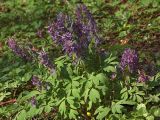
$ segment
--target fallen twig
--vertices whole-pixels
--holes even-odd
[[[12,99],[4,102],[0,102],[0,106],[8,105],[9,104],[17,102],[16,101],[16,99]]]

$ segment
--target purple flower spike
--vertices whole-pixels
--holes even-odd
[[[29,53],[25,52],[25,50],[24,50],[19,47],[14,39],[10,38],[8,41],[8,45],[10,49],[12,49],[13,52],[20,57],[24,59],[29,61],[32,60],[31,55],[30,57]]]
[[[122,71],[126,71],[125,70],[127,67],[128,69],[131,74],[134,70],[135,72],[138,66],[138,56],[136,51],[129,48],[125,50],[122,56],[120,64],[120,67]]]
[[[35,107],[36,107],[37,102],[35,96],[33,96],[30,101],[32,106]]]
[[[144,73],[145,72],[141,72],[139,73],[138,82],[145,82],[149,80],[149,76]]]
[[[77,22],[81,23],[82,25],[83,23],[83,27],[84,31],[89,30],[91,32],[96,33],[97,32],[97,28],[96,23],[93,17],[92,16],[92,15],[85,5],[81,4],[82,5],[78,6],[76,13],[77,18]]]
[[[32,80],[32,85],[36,86],[38,89],[38,90],[42,90],[42,83],[38,77],[37,76],[33,76],[31,82]]]
[[[97,30],[96,31],[97,28],[96,23],[92,16],[90,12],[85,5],[82,5],[82,10],[86,16],[88,20],[88,26],[92,31],[93,32],[95,33]]]
[[[70,55],[72,55],[72,53],[76,52],[76,45],[71,41],[65,41],[63,48],[64,51]]]
[[[57,19],[48,27],[48,31],[51,36],[53,40],[56,44],[61,46],[64,52],[68,54],[69,56],[74,55],[77,57],[84,55],[84,52],[85,54],[87,50],[91,41],[91,40],[95,40],[95,48],[99,42],[99,39],[97,35],[97,27],[95,22],[91,14],[85,5],[80,5],[77,7],[76,14],[76,19],[75,21],[69,17],[63,14],[62,13],[58,14]]]
[[[84,40],[82,41],[86,41],[86,43],[82,42],[88,46],[88,45],[92,38],[94,38],[96,42],[97,45],[99,41],[99,39],[97,35],[97,28],[96,23],[93,17],[92,16],[92,15],[85,5],[82,4],[78,6],[76,12],[76,19],[77,19],[74,26],[73,26],[75,30],[73,31],[76,31],[77,35],[78,36]]]
[[[66,15],[65,17],[64,15],[60,13],[57,17],[56,21],[51,24],[48,28],[48,31],[54,41],[55,42],[61,45],[62,43],[63,45],[64,40],[69,38],[65,38],[67,37],[69,37],[72,35],[68,35],[71,33],[67,33],[68,31],[66,27],[65,26],[65,22],[67,18],[66,19]]]
[[[72,34],[69,32],[64,33],[61,37],[61,41],[64,43],[67,41],[71,41],[72,39]]]
[[[15,40],[11,38],[8,40],[8,45],[11,49],[15,50],[13,49],[16,49],[17,45]]]
[[[52,69],[54,69],[54,67],[49,58],[46,52],[42,51],[39,53],[40,63],[51,70]]]
[[[111,78],[111,80],[114,80],[117,76],[117,74],[116,73],[112,73]]]
[[[38,77],[37,76],[33,76],[32,79],[32,84],[36,86],[41,86],[42,84],[42,83]]]

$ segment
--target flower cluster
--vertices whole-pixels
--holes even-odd
[[[96,28],[96,24],[91,14],[85,5],[79,5],[76,11],[76,20],[71,19],[70,17],[63,14],[62,13],[58,14],[57,19],[48,27],[48,31],[55,43],[62,46],[64,52],[70,55],[70,57],[74,53],[78,56],[84,52],[84,50],[88,48],[89,44],[93,38],[94,36],[95,42],[96,43],[98,43],[98,37],[96,34],[97,30]]]
[[[32,80],[32,85],[36,86],[40,91],[42,88],[42,83],[38,77],[37,76],[33,76],[31,82]]]
[[[30,53],[25,52],[27,51],[19,47],[14,39],[10,38],[8,41],[8,45],[10,49],[12,49],[13,52],[17,55],[26,60],[30,60],[28,61],[32,60],[32,57],[28,54]]]
[[[54,68],[54,66],[48,56],[46,52],[42,51],[39,53],[39,55],[40,63],[51,70],[55,69]]]
[[[56,43],[59,45],[62,45],[63,49],[63,51],[66,51],[64,52],[70,55],[74,52],[75,52],[76,48],[76,44],[73,40],[73,35],[71,31],[69,31],[69,27],[72,27],[70,26],[69,25],[69,17],[66,16],[61,13],[57,16],[57,20],[49,26],[49,27],[48,31],[52,38],[55,42]]]
[[[49,90],[51,87],[49,82],[42,82],[37,76],[33,76],[31,80],[32,84],[33,85],[37,87],[39,89],[37,90],[42,90],[42,88],[43,86],[45,90]]]
[[[133,73],[132,72],[136,71],[138,64],[138,55],[136,51],[129,48],[125,50],[123,54],[121,59],[120,66],[120,67],[123,72],[126,68],[130,71],[129,72]]]
[[[141,72],[139,73],[138,82],[145,82],[149,80],[149,76],[144,73],[145,72]]]
[[[97,41],[98,39],[98,38],[96,34],[97,32],[97,28],[96,23],[92,16],[90,12],[85,5],[81,4],[80,4],[77,9],[76,12],[76,19],[75,26],[76,26],[75,28],[77,32],[79,37],[82,37],[83,35],[83,39],[85,36],[86,40],[86,41],[90,41],[92,36],[96,38]]]
[[[39,29],[36,34],[39,38],[43,38],[44,37],[43,33],[44,31],[40,29]]]
[[[33,96],[30,101],[32,106],[34,106],[35,107],[37,103],[35,96]]]
[[[112,73],[111,78],[111,80],[114,80],[117,76],[117,74],[116,73]]]

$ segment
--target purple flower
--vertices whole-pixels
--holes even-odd
[[[36,107],[37,102],[35,96],[33,96],[30,101],[32,106],[35,107]]]
[[[68,24],[71,24],[68,19],[69,19],[69,17],[62,15],[64,14],[59,14],[56,21],[50,25],[48,30],[50,34],[52,37],[52,38],[55,42],[56,43],[59,45],[61,45],[64,52],[70,55],[72,55],[73,51],[74,53],[76,49],[75,48],[76,45],[75,44],[73,41],[73,37],[71,32],[69,30],[70,25]]]
[[[41,91],[42,89],[43,86],[45,90],[47,90],[51,89],[50,83],[48,82],[42,82],[37,76],[33,76],[31,81],[32,83],[32,85],[36,86],[38,89],[39,90]]]
[[[82,24],[83,28],[81,29],[85,32],[84,33],[90,32],[95,33],[97,32],[97,28],[96,23],[93,17],[92,16],[92,15],[85,5],[83,4],[82,4],[78,6],[76,11],[77,23]]]
[[[51,36],[53,40],[56,44],[61,46],[64,52],[68,54],[69,56],[73,55],[74,52],[76,56],[84,55],[82,54],[87,52],[85,51],[87,50],[92,39],[94,38],[95,42],[95,44],[97,44],[99,43],[99,39],[96,33],[97,31],[96,23],[95,22],[91,14],[85,5],[79,5],[76,11],[76,19],[75,21],[69,17],[63,14],[62,13],[58,14],[57,19],[48,27],[48,31]]]
[[[36,76],[33,76],[31,82],[32,80],[32,85],[36,86],[38,89],[38,90],[42,90],[42,83],[40,79]]]
[[[86,16],[86,17],[88,20],[88,26],[92,32],[96,33],[97,29],[96,23],[90,12],[85,5],[80,6],[82,7],[82,10]]]
[[[149,80],[149,76],[147,75],[142,71],[139,73],[138,82],[145,82]]]
[[[112,73],[111,78],[111,80],[114,80],[117,76],[117,74],[116,73]]]
[[[71,41],[72,41],[72,34],[69,32],[67,32],[63,34],[62,33],[61,40],[63,43],[64,44],[66,43],[64,42]]]
[[[63,46],[63,50],[70,55],[73,55],[71,54],[76,53],[76,44],[73,43],[73,41],[65,41],[64,45]]]
[[[43,38],[43,30],[38,30],[37,33],[36,33],[39,38]]]
[[[32,85],[34,85],[38,87],[41,87],[42,86],[42,82],[40,80],[37,76],[33,76],[32,79]]]
[[[89,43],[93,37],[95,39],[95,43],[97,44],[99,43],[99,39],[97,35],[97,28],[96,23],[90,12],[85,5],[82,4],[78,6],[76,12],[76,19],[77,19],[74,26],[74,31],[76,31],[77,35],[83,38],[84,39],[86,40],[83,40],[87,42],[86,43],[82,42],[85,44],[87,44],[88,47]]]
[[[120,67],[122,71],[125,71],[127,67],[127,69],[130,70],[128,71],[132,73],[134,70],[135,72],[138,66],[138,56],[136,51],[129,48],[127,49],[125,49],[124,54],[123,52],[120,64]]]
[[[69,39],[67,38],[72,36],[71,35],[65,26],[65,22],[67,18],[67,17],[60,13],[57,17],[56,21],[51,24],[48,28],[48,31],[52,38],[56,43],[61,44],[66,40],[64,39]]]
[[[30,60],[28,61],[32,60],[31,56],[28,54],[30,53],[28,53],[23,49],[19,47],[14,39],[10,38],[8,41],[8,45],[10,49],[12,49],[13,52],[20,57],[26,60]]]
[[[51,70],[52,69],[54,69],[54,66],[50,60],[46,52],[42,51],[39,53],[40,63]]]

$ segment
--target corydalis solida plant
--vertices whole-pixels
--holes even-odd
[[[142,71],[139,71],[138,82],[145,82],[149,80],[149,76],[144,73],[146,72]]]
[[[31,82],[32,80],[32,85],[36,86],[36,88],[37,86],[40,91],[42,88],[42,83],[38,77],[37,76],[33,76]]]
[[[85,5],[81,4],[77,7],[76,14],[76,19],[75,24],[74,22],[76,32],[78,36],[79,37],[80,37],[82,43],[83,41],[85,45],[88,42],[89,43],[93,37],[96,41],[94,42],[98,43],[99,41],[99,39],[97,35],[97,26],[95,21],[93,17],[92,16],[92,15]]]
[[[50,70],[52,73],[55,73],[55,68],[48,56],[46,52],[45,51],[41,51],[40,53],[39,51],[39,55],[40,63]]]
[[[64,52],[70,55],[74,52],[75,52],[76,46],[74,41],[73,40],[73,35],[71,31],[70,32],[69,27],[72,27],[68,25],[65,25],[69,23],[67,21],[69,18],[67,16],[61,13],[57,16],[57,17],[56,21],[51,24],[48,28],[48,31],[54,41],[57,45],[61,45],[63,49],[63,51],[66,51]]]
[[[29,61],[33,59],[32,58],[29,54],[30,53],[28,53],[23,49],[19,47],[19,46],[14,39],[10,38],[8,41],[8,45],[10,49],[12,49],[13,52],[20,57],[24,59]]]
[[[31,80],[33,86],[35,86],[39,89],[37,90],[42,90],[42,86],[43,87],[47,90],[51,89],[50,88],[50,84],[47,82],[42,82],[40,78],[36,76],[33,76]]]
[[[37,97],[33,96],[30,101],[31,105],[34,107],[36,107],[37,101],[36,102],[36,98]]]
[[[70,56],[74,54],[78,57],[84,53],[86,53],[87,50],[92,39],[93,40],[94,39],[96,44],[97,43],[98,43],[97,29],[96,24],[91,14],[85,5],[80,5],[77,7],[76,14],[76,18],[75,20],[70,18],[69,16],[62,14],[63,13],[58,14],[57,19],[48,27],[48,31],[55,43],[62,46],[62,50]]]
[[[124,71],[127,69],[130,73],[132,73],[137,70],[138,66],[138,55],[136,51],[129,48],[127,50],[126,48],[124,52],[123,52],[121,60],[120,65],[121,70]]]

